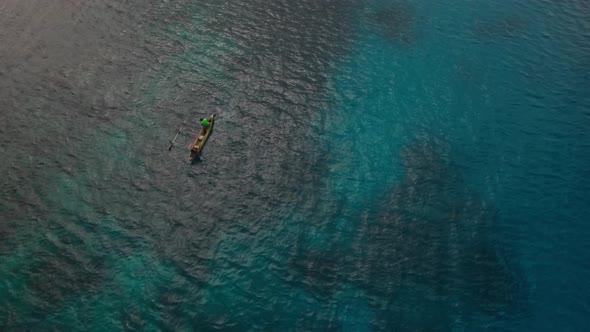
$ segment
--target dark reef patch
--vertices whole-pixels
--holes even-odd
[[[511,15],[506,16],[491,17],[485,20],[476,22],[474,28],[475,34],[481,38],[490,39],[510,39],[522,36],[526,32],[527,26],[527,22],[523,17]]]
[[[346,245],[351,249],[301,252],[291,259],[291,271],[305,280],[305,285],[316,291],[320,288],[326,295],[348,283],[364,289],[373,301],[372,305],[387,310],[378,310],[384,315],[381,320],[384,325],[376,324],[377,329],[401,328],[387,325],[394,322],[388,315],[408,316],[398,310],[406,310],[408,305],[399,301],[409,301],[415,304],[408,307],[419,308],[424,312],[418,317],[432,317],[432,321],[407,321],[407,326],[429,326],[448,331],[453,317],[477,312],[492,315],[518,313],[526,299],[523,283],[518,280],[517,274],[495,248],[493,222],[496,212],[489,202],[484,201],[466,187],[450,158],[450,148],[443,142],[428,138],[423,138],[402,153],[406,170],[405,180],[390,193],[386,195],[369,216],[361,218],[354,242]]]
[[[330,296],[346,276],[346,266],[351,257],[339,257],[336,253],[326,252],[316,252],[308,250],[301,250],[305,252],[296,256],[290,262],[290,269],[296,272],[297,276],[296,281],[301,283],[306,287],[323,296]]]
[[[96,257],[92,257],[88,254],[80,251],[80,248],[75,251],[71,250],[69,251],[61,250],[58,254],[52,255],[44,253],[47,258],[44,262],[33,268],[28,279],[28,286],[37,306],[36,314],[42,319],[45,314],[61,310],[63,305],[68,302],[83,296],[89,296],[99,292],[100,288],[109,275],[104,259]]]
[[[407,45],[413,43],[416,38],[416,27],[417,15],[414,8],[410,5],[406,3],[397,2],[379,10],[370,16],[370,20],[371,22],[385,39],[398,42]]]

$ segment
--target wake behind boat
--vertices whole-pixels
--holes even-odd
[[[215,114],[212,115],[201,123],[207,124],[208,122],[208,126],[204,125],[193,143],[190,147],[189,161],[193,162],[200,156],[205,145],[213,129],[214,124],[214,120]]]

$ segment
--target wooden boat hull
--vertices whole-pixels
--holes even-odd
[[[194,141],[189,148],[190,148],[189,160],[192,162],[196,160],[200,156],[205,145],[212,132],[214,124],[214,120],[215,114],[212,114],[208,119],[210,123],[210,126],[206,128],[201,128],[200,132],[197,135]]]

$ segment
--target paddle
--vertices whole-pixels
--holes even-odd
[[[184,125],[186,121],[185,119],[181,125],[178,130],[173,140],[170,140],[170,145],[168,149],[170,151],[172,148],[176,140],[180,133],[182,128]]]

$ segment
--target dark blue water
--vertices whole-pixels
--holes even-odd
[[[0,4],[0,173],[0,331],[236,330],[437,331],[585,331],[590,311],[590,241],[590,92],[590,5],[585,1],[351,1],[347,0],[297,1],[82,1],[7,0]],[[215,112],[219,118],[201,161],[191,166],[187,147],[198,130],[197,119]],[[170,153],[166,147],[180,126],[182,131]]]

